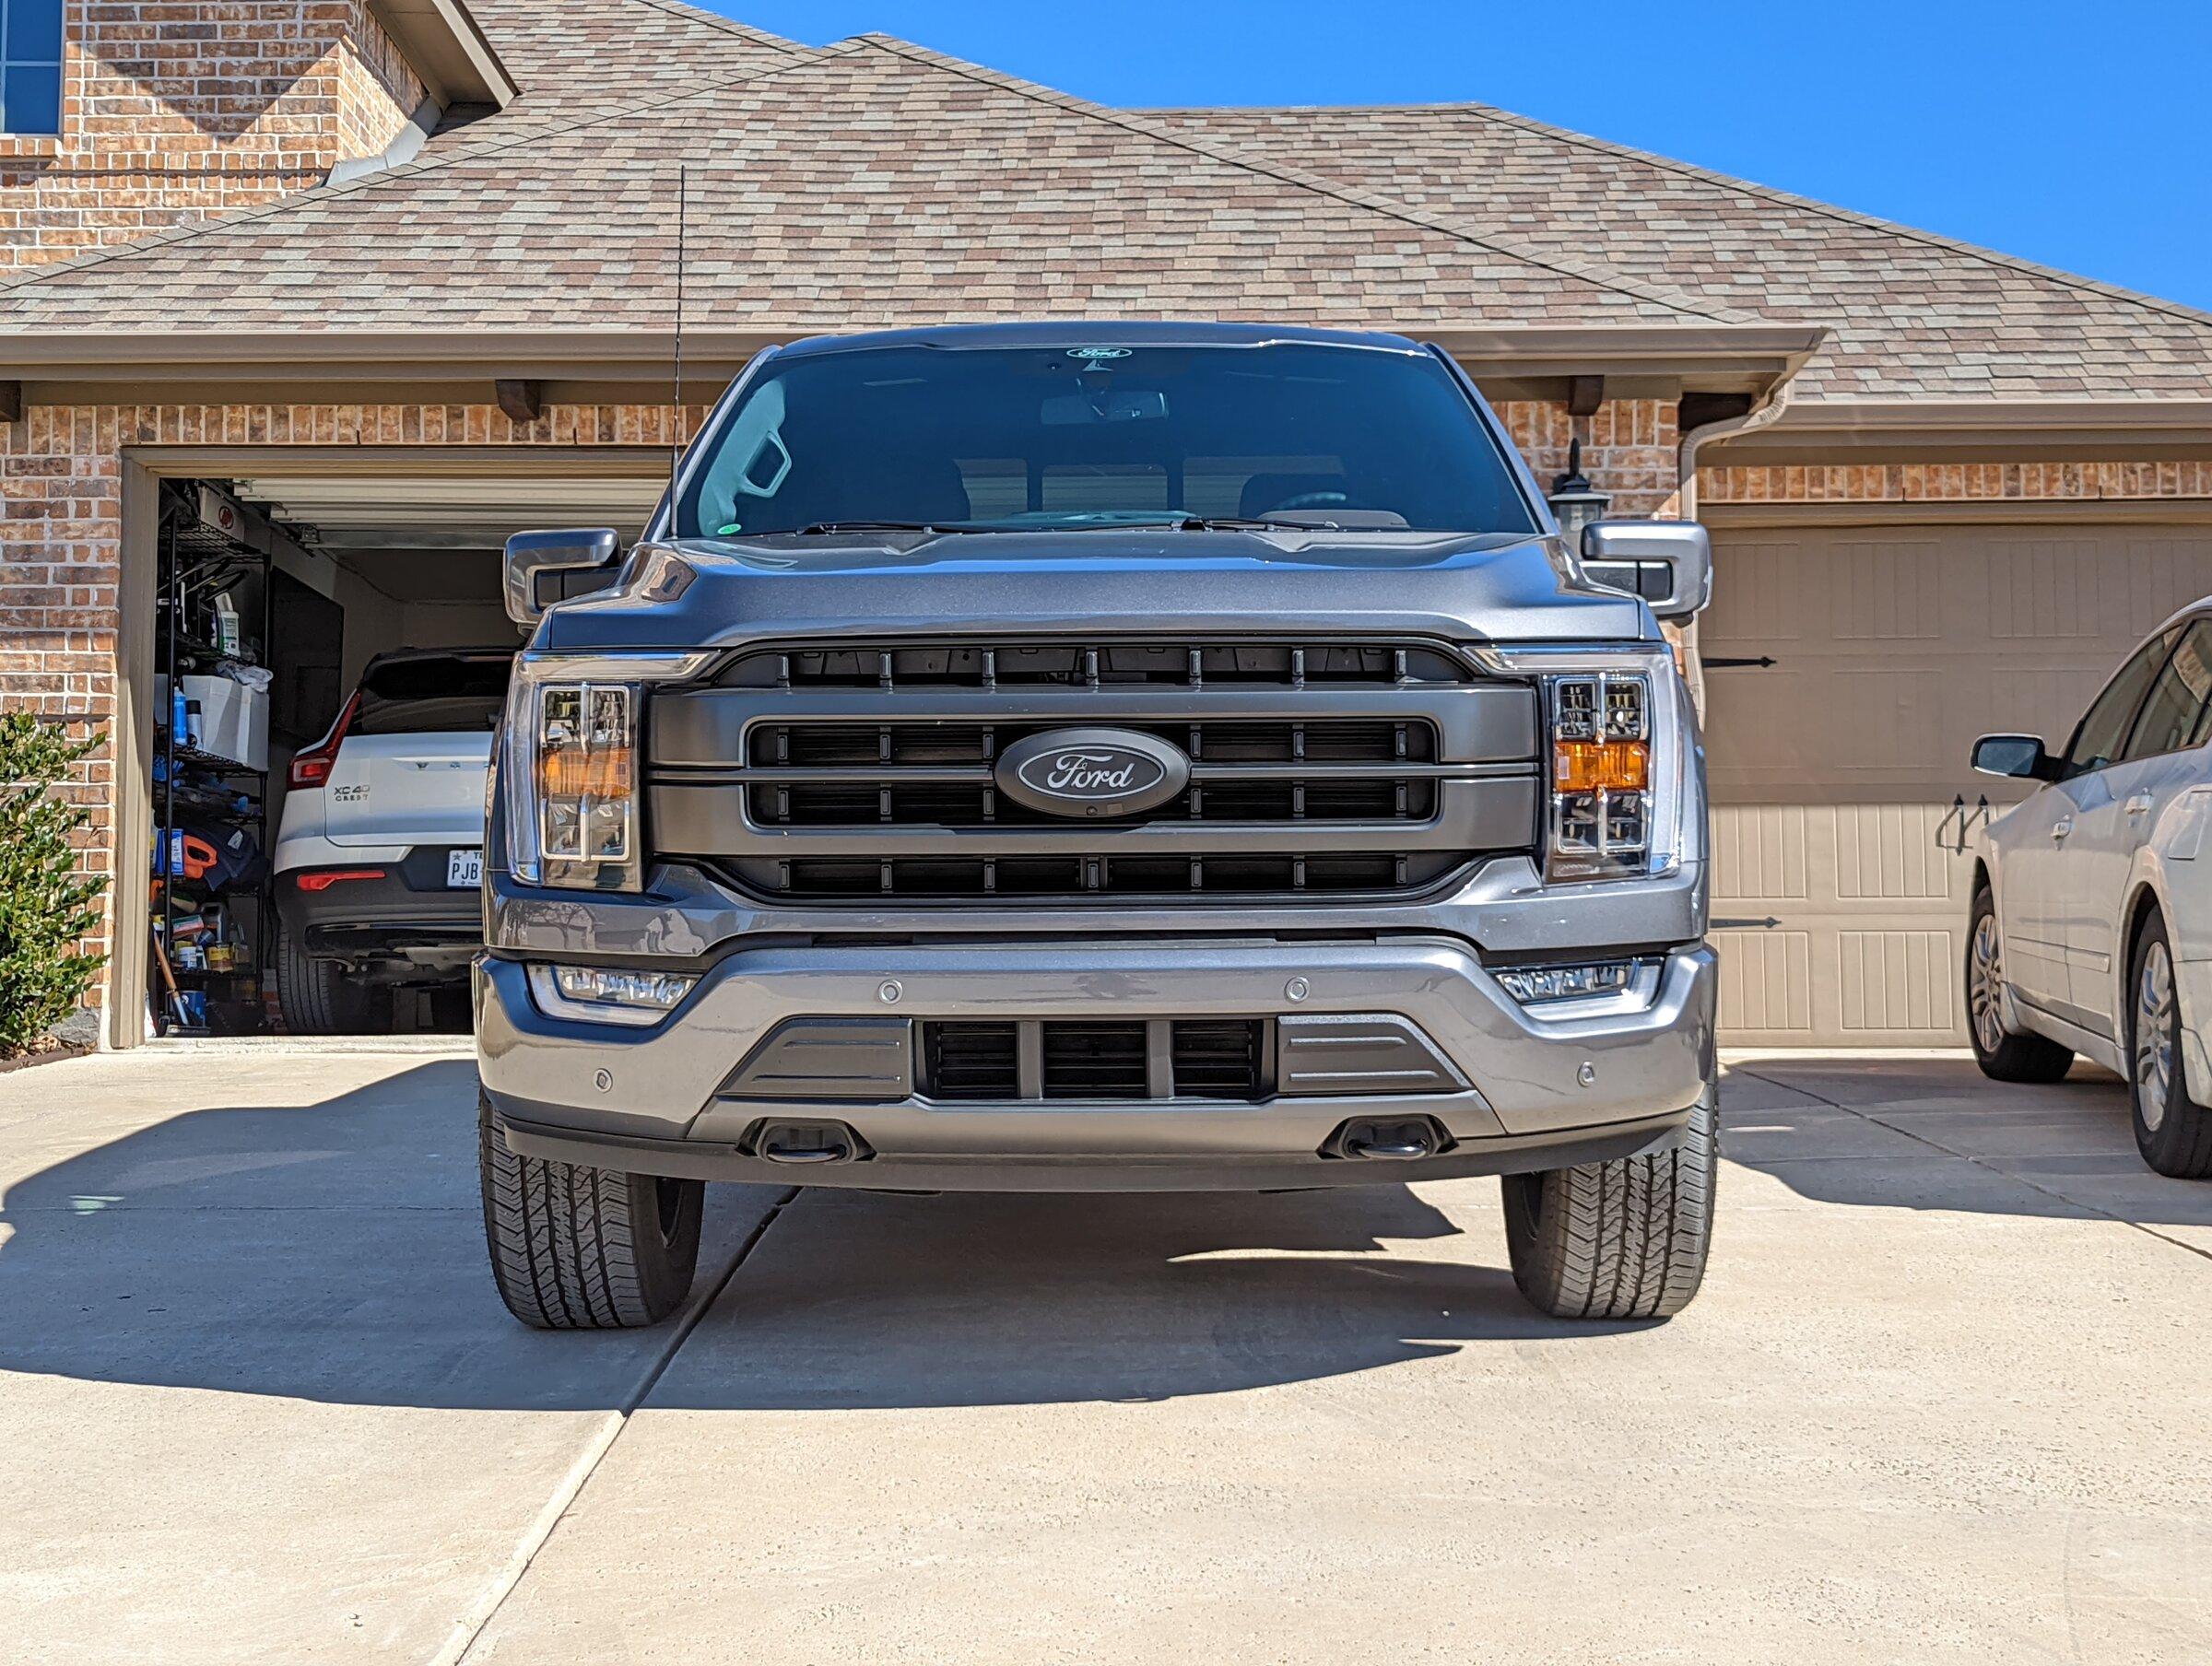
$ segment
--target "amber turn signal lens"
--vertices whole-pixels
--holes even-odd
[[[1650,748],[1645,742],[1560,742],[1554,744],[1554,787],[1557,792],[1643,791],[1649,780]]]
[[[600,801],[629,797],[632,789],[632,753],[629,747],[603,747],[588,751],[577,746],[548,751],[541,759],[541,791],[549,799],[574,799],[587,797]]]

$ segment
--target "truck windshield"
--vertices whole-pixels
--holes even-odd
[[[711,428],[675,515],[677,536],[713,538],[877,527],[987,532],[1249,522],[1359,532],[1533,533],[1535,523],[1497,441],[1450,372],[1427,354],[1311,344],[1251,346],[957,348],[906,346],[800,355],[771,367]]]

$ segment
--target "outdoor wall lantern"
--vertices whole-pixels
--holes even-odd
[[[1612,500],[1612,495],[1596,489],[1581,470],[1580,438],[1571,440],[1567,471],[1557,477],[1547,499],[1564,536],[1578,547],[1582,528],[1603,518]]]

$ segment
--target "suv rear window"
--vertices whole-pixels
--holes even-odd
[[[364,735],[477,732],[495,729],[502,714],[512,668],[512,656],[502,652],[415,656],[371,663],[359,688],[360,702],[349,733]]]

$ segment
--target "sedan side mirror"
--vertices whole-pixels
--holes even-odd
[[[2006,778],[2048,781],[2059,780],[2061,769],[2059,761],[2049,755],[2041,737],[2022,734],[1992,734],[1980,737],[1974,742],[1971,756],[1971,768],[1978,772]]]
[[[610,529],[523,532],[509,538],[505,547],[504,601],[508,616],[520,626],[532,626],[552,604],[608,587],[617,576],[612,569],[620,552],[619,534]]]
[[[1584,572],[1593,583],[1641,596],[1661,620],[1681,621],[1695,617],[1712,600],[1712,561],[1709,532],[1701,523],[1687,521],[1613,521],[1592,522],[1583,530],[1581,557]]]

